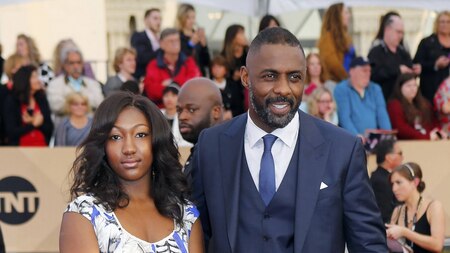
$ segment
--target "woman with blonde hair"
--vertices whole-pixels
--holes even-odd
[[[39,79],[45,86],[55,77],[53,70],[46,63],[41,61],[41,56],[35,42],[33,38],[24,34],[17,35],[16,49],[16,53],[20,55],[26,59],[26,64],[31,64],[38,68]]]
[[[12,85],[13,76],[17,71],[20,67],[27,65],[27,61],[26,58],[16,53],[15,53],[10,56],[9,56],[5,62],[4,69],[5,75],[7,76],[8,80],[6,84],[6,86],[10,91],[12,88],[13,83]]]
[[[92,118],[88,115],[91,111],[88,98],[84,95],[78,92],[74,92],[69,94],[66,98],[64,107],[64,111],[67,116],[60,122],[55,131],[55,146],[77,146],[85,139],[89,132],[92,124]]]
[[[116,75],[109,77],[106,83],[103,87],[103,91],[106,97],[114,91],[118,91],[124,82],[129,81],[135,81],[133,75],[136,69],[136,51],[132,48],[124,47],[116,49],[113,65]]]
[[[386,232],[388,239],[399,240],[403,245],[412,249],[414,253],[441,252],[443,248],[445,233],[445,219],[444,210],[441,202],[424,197],[422,194],[425,188],[425,184],[422,179],[422,171],[419,165],[412,162],[408,162],[398,167],[390,174],[389,179],[392,185],[393,192],[397,200],[404,203],[395,208],[393,212],[390,224],[386,224],[387,230]]]
[[[336,111],[336,105],[330,90],[324,87],[317,87],[308,99],[308,103],[307,112],[311,115],[336,125],[338,124],[338,117]]]
[[[176,27],[180,34],[181,50],[185,55],[194,57],[196,61],[197,65],[201,71],[203,76],[207,75],[210,62],[210,57],[209,50],[207,45],[206,36],[204,28],[200,27],[196,27],[196,15],[194,7],[190,4],[182,3],[179,7],[177,13]]]
[[[347,7],[342,3],[337,3],[330,6],[327,10],[323,18],[320,37],[317,44],[320,54],[322,64],[328,71],[330,75],[330,79],[336,82],[338,82],[347,78],[351,60],[355,57],[355,52],[350,35],[349,35],[348,30],[350,19],[350,13]]]
[[[434,23],[433,34],[423,39],[422,40],[419,45],[413,63],[419,63],[422,67],[422,71],[420,75],[420,89],[425,98],[432,103],[435,94],[440,84],[449,76],[450,54],[450,11],[444,11],[439,13]]]

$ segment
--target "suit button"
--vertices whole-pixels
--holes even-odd
[[[265,219],[269,219],[270,217],[270,215],[266,213],[265,213],[263,217]]]
[[[263,236],[263,240],[267,242],[270,238],[267,236]]]

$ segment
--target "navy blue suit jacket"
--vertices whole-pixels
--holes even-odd
[[[299,111],[300,120],[299,141],[299,161],[295,207],[295,219],[294,252],[344,252],[345,242],[350,252],[387,252],[384,226],[367,175],[365,152],[358,138],[337,127]],[[193,181],[193,198],[200,211],[202,224],[206,240],[212,239],[210,247],[216,252],[236,252],[240,183],[240,173],[244,151],[244,135],[248,114],[243,114],[224,124],[204,130],[199,137],[194,158]],[[328,186],[320,190],[322,183]]]
[[[147,35],[145,31],[140,32],[135,32],[131,37],[131,46],[135,49],[137,53],[136,60],[136,70],[134,76],[138,81],[141,77],[145,77],[146,72],[146,68],[149,62],[156,57],[156,51],[153,50],[151,42]]]

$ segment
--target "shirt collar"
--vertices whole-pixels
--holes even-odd
[[[118,77],[123,83],[127,81],[127,78],[123,75],[120,73],[117,74]]]
[[[270,133],[276,136],[283,141],[284,144],[291,148],[294,147],[297,140],[291,136],[299,136],[293,133],[298,133],[300,124],[299,119],[299,114],[297,110],[294,117],[288,125],[283,128],[278,128],[274,130],[274,131]],[[268,133],[263,130],[256,125],[248,113],[246,128],[246,136],[249,143],[252,148],[256,145],[259,140]]]

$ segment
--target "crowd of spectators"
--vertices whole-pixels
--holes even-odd
[[[360,137],[363,142],[367,141],[368,133],[373,130],[394,130],[399,139],[422,139],[435,140],[448,138],[450,129],[449,65],[450,61],[450,12],[444,10],[436,18],[433,33],[420,42],[416,55],[412,57],[404,37],[404,21],[397,11],[389,11],[380,18],[379,28],[367,57],[357,55],[350,34],[351,11],[344,3],[330,5],[324,14],[320,36],[317,42],[317,50],[307,55],[307,70],[302,102],[299,109],[339,126]],[[108,78],[104,85],[97,81],[89,63],[84,61],[81,50],[71,38],[62,40],[55,47],[52,67],[42,61],[37,45],[31,37],[25,34],[17,35],[16,51],[4,61],[2,57],[0,63],[8,81],[0,88],[1,108],[0,140],[2,144],[13,145],[21,135],[12,137],[7,129],[12,112],[5,108],[7,97],[14,94],[14,75],[23,66],[35,66],[41,85],[40,93],[44,93],[51,112],[51,120],[57,130],[60,124],[69,124],[71,115],[68,110],[67,99],[75,93],[87,99],[86,117],[91,117],[102,100],[117,90],[130,90],[144,95],[170,114],[173,109],[166,108],[163,96],[176,97],[173,87],[181,87],[191,78],[203,76],[211,79],[221,91],[224,109],[224,120],[246,112],[249,103],[248,92],[241,84],[240,69],[245,64],[249,42],[243,25],[233,24],[226,29],[222,49],[218,55],[211,55],[205,31],[196,21],[196,12],[194,6],[184,3],[179,5],[174,28],[161,29],[162,14],[159,9],[153,8],[146,11],[144,17],[145,30],[130,35],[130,46],[117,48],[112,64],[116,74]],[[267,14],[261,20],[258,31],[283,24],[277,18]],[[14,117],[19,118],[24,125],[26,114],[18,112]],[[171,123],[178,117],[176,113],[168,116]],[[30,107],[24,99],[21,106]]]
[[[2,49],[0,44],[0,76],[4,71],[8,81],[0,87],[0,144],[14,146],[78,146],[86,138],[93,123],[92,118],[97,108],[104,99],[120,89],[143,95],[155,103],[162,112],[171,128],[177,145],[191,147],[196,143],[199,133],[188,127],[194,124],[203,129],[246,112],[248,108],[249,92],[241,85],[241,66],[245,66],[249,43],[243,25],[233,24],[226,29],[221,53],[211,56],[205,30],[197,25],[195,8],[189,4],[180,4],[176,17],[176,27],[161,29],[161,10],[153,8],[146,11],[144,16],[145,30],[131,35],[129,47],[117,48],[113,62],[114,74],[103,84],[96,80],[95,75],[76,43],[70,39],[61,40],[55,48],[52,68],[42,60],[36,43],[30,36],[23,34],[17,36],[15,52],[5,60],[1,56]],[[351,12],[342,2],[330,6],[324,14],[320,37],[317,42],[318,52],[313,52],[306,56],[307,71],[304,80],[303,100],[300,109],[314,116],[345,129],[366,143],[369,131],[385,130],[401,139],[441,140],[450,138],[450,12],[444,10],[436,17],[433,33],[420,42],[416,55],[412,57],[404,39],[404,23],[399,13],[392,10],[381,17],[378,31],[367,57],[357,55],[349,32]],[[387,233],[390,238],[397,239],[399,226],[408,227],[397,219],[404,209],[416,200],[423,189],[416,185],[410,195],[399,200],[407,203],[394,209],[397,203],[390,185],[396,185],[402,180],[406,182],[421,181],[421,169],[413,163],[402,165],[402,151],[394,139],[380,142],[376,150],[378,167],[372,175],[371,182],[385,223],[390,223]],[[221,99],[215,97],[215,101],[205,101],[201,95],[188,97],[186,89],[192,94],[206,94],[211,85],[221,91]],[[275,26],[283,26],[274,16],[266,15],[261,20],[259,31]],[[441,203],[423,199],[428,208],[421,211],[426,215],[429,206],[431,215],[439,215]],[[209,117],[209,121],[193,122],[189,115],[197,111]],[[405,235],[412,247],[434,248],[426,243],[415,242],[414,236]],[[210,79],[199,79],[200,86],[189,86],[189,80],[202,76]],[[177,102],[180,90],[181,102]]]

